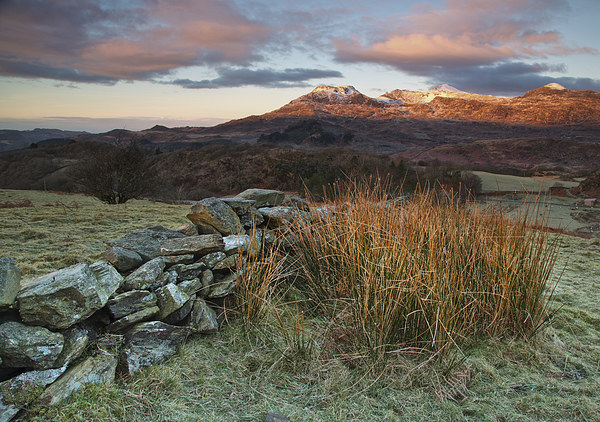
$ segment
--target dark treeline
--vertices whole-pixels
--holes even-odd
[[[0,188],[51,190],[70,192],[86,192],[102,198],[96,178],[104,177],[100,186],[108,190],[122,188],[125,177],[133,177],[138,184],[143,174],[145,190],[135,195],[171,201],[184,200],[196,200],[210,196],[234,194],[251,187],[271,188],[304,194],[305,190],[318,199],[327,187],[338,179],[351,178],[387,178],[391,186],[402,187],[406,191],[411,191],[419,184],[430,183],[434,186],[457,188],[466,184],[469,190],[476,193],[478,185],[471,175],[460,170],[437,163],[420,170],[384,155],[354,151],[341,147],[306,150],[283,148],[263,143],[234,145],[208,145],[202,148],[164,152],[154,147],[127,142],[120,146],[88,142],[78,142],[65,145],[52,145],[0,155]]]

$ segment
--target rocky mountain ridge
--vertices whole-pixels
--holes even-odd
[[[527,92],[522,96],[508,98],[464,92],[446,84],[438,86],[426,91],[415,91],[398,89],[388,92],[377,98],[368,97],[351,86],[320,86],[311,92],[296,99],[284,106],[260,117],[268,120],[283,117],[302,117],[306,118],[333,117],[363,117],[371,119],[385,119],[454,120],[542,125],[587,124],[600,124],[600,94],[593,91],[580,91],[567,89],[556,83],[552,83]]]

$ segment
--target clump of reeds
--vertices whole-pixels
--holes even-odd
[[[285,275],[279,242],[272,244],[267,241],[267,237],[264,232],[259,230],[253,225],[249,233],[250,240],[245,251],[240,245],[236,276],[236,284],[234,292],[235,308],[245,325],[259,324],[265,316],[272,302],[272,297],[276,290],[277,285]]]
[[[336,186],[331,197],[325,200],[325,206],[315,211],[312,219],[298,219],[292,230],[296,240],[294,250],[303,274],[303,281],[298,284],[317,307],[330,313],[352,336],[356,346],[377,356],[404,350],[414,350],[438,353],[468,337],[483,335],[498,337],[507,335],[530,336],[544,323],[551,290],[547,286],[555,258],[556,244],[551,241],[547,232],[528,229],[528,214],[511,221],[495,208],[480,209],[455,201],[452,195],[426,190],[418,191],[407,201],[390,201],[388,186],[382,183],[371,184],[353,182]]]

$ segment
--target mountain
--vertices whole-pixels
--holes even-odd
[[[463,91],[456,88],[448,84],[443,84],[439,85],[429,89],[429,91],[440,92],[450,92],[460,94],[468,94],[468,92]]]
[[[63,141],[68,138],[86,133],[87,132],[75,131],[65,131],[57,129],[45,129],[38,128],[31,130],[26,130],[22,131],[16,130],[4,130],[0,129],[0,153],[8,151],[21,149],[30,147],[32,143],[36,145],[46,143],[55,143]]]
[[[593,91],[581,91],[569,90],[555,83],[530,91],[519,97],[504,98],[465,92],[446,84],[440,85],[425,91],[414,91],[397,89],[386,93],[377,99],[363,95],[350,85],[337,87],[323,86],[318,87],[310,93],[296,99],[279,109],[261,116],[265,119],[285,117],[364,117],[374,119],[400,119],[442,120],[447,119],[475,122],[494,122],[528,124],[557,125],[585,123],[596,124],[600,123],[600,94]]]
[[[507,98],[466,92],[446,84],[440,85],[425,91],[392,90],[376,98],[364,95],[351,85],[335,86],[322,85],[271,112],[230,121],[213,127],[191,127],[169,128],[158,126],[138,132],[116,130],[100,134],[84,134],[72,138],[78,142],[113,142],[117,139],[135,139],[143,146],[159,152],[245,144],[297,149],[314,150],[331,147],[389,155],[412,162],[438,160],[466,164],[478,162],[486,166],[510,166],[521,169],[533,169],[546,164],[583,172],[594,170],[598,166],[595,152],[600,143],[600,94],[596,92],[571,90],[554,83],[527,92],[521,96]],[[485,159],[477,155],[477,147],[490,152]],[[536,154],[540,147],[545,154]],[[464,155],[474,159],[465,161]]]

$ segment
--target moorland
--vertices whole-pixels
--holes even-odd
[[[347,294],[326,299],[348,307],[345,312],[324,313],[315,309],[314,290],[289,282],[289,274],[279,274],[268,296],[260,297],[261,319],[248,321],[243,310],[255,292],[238,291],[238,306],[217,334],[189,338],[169,361],[146,369],[133,377],[119,377],[114,384],[88,386],[59,407],[30,407],[18,416],[24,420],[207,420],[264,420],[267,412],[278,411],[293,421],[438,420],[596,420],[600,410],[600,208],[585,205],[583,199],[599,196],[598,158],[600,151],[598,107],[600,94],[543,87],[510,100],[440,90],[424,96],[398,89],[375,101],[347,87],[321,87],[278,110],[210,128],[154,128],[138,132],[117,130],[101,134],[82,134],[0,154],[0,256],[14,256],[25,281],[80,262],[100,260],[106,241],[158,223],[171,229],[185,223],[191,202],[207,197],[232,195],[251,187],[272,188],[307,197],[316,209],[335,196],[331,187],[338,179],[361,180],[382,176],[402,199],[423,188],[437,196],[452,191],[460,196],[440,218],[435,208],[416,208],[416,231],[380,238],[381,249],[358,245],[347,262],[383,262],[383,256],[364,251],[389,251],[387,264],[373,267],[332,263],[345,270],[322,280],[349,278]],[[454,309],[448,320],[426,317],[424,322],[445,321],[448,341],[440,347],[438,335],[426,345],[392,336],[380,344],[360,330],[390,325],[383,310],[380,322],[349,304],[361,302],[351,286],[363,286],[362,270],[372,268],[366,280],[397,280],[376,268],[389,268],[423,254],[401,254],[411,238],[408,233],[417,233],[431,249],[444,254],[429,256],[442,262],[403,278],[423,281],[423,301],[407,315]],[[485,300],[470,294],[487,288],[485,283],[467,291],[465,308],[427,308],[429,293],[446,280],[467,280],[465,273],[446,279],[445,264],[464,268],[481,257],[491,258],[485,270],[472,269],[473,281],[496,279],[528,298],[538,297],[543,307],[532,327],[525,324],[532,319],[488,311],[457,317],[474,302],[486,309]],[[151,187],[141,198],[110,206],[87,194],[80,171],[95,158],[111,156],[114,143],[135,145],[142,153]],[[368,212],[344,227],[369,226],[397,214]],[[308,250],[314,250],[319,231],[304,239]],[[327,232],[320,247],[343,236]],[[503,233],[489,238],[482,235],[488,230]],[[390,291],[390,285],[378,286],[375,292]],[[466,331],[451,331],[450,326],[465,326]],[[469,243],[470,239],[483,239],[481,244]],[[506,296],[489,292],[487,298]],[[400,214],[396,223],[409,217]]]

